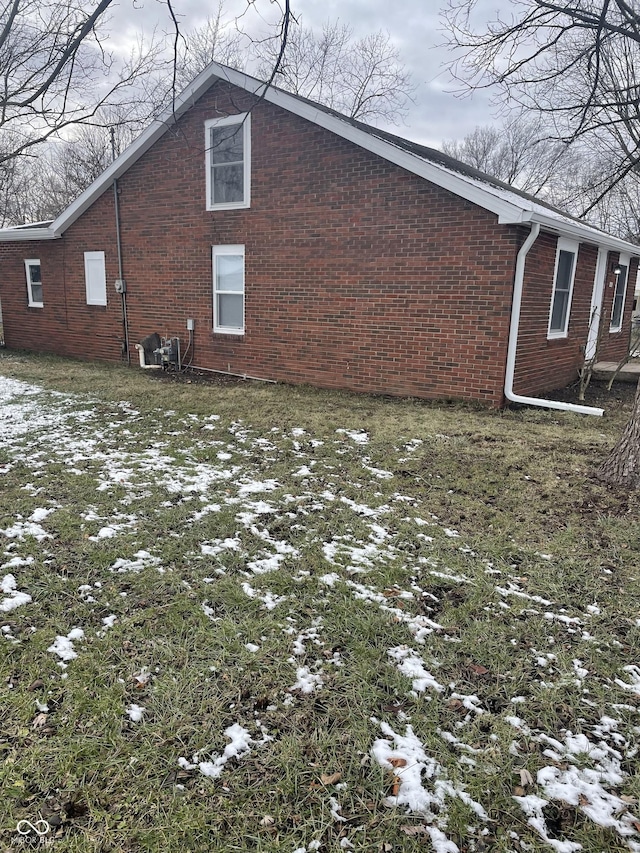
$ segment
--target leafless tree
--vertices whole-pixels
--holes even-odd
[[[597,478],[610,485],[622,487],[628,489],[637,489],[640,485],[640,383],[639,383],[634,402],[632,414],[620,438],[596,473]]]
[[[595,207],[612,187],[640,164],[640,10],[627,0],[578,0],[570,3],[559,0],[512,0],[507,18],[497,17],[487,25],[479,28],[472,23],[479,0],[449,0],[444,15],[455,57],[450,67],[463,85],[471,88],[494,87],[502,104],[534,110],[555,127],[555,136],[565,141],[583,140],[609,148],[608,172],[600,177],[590,204]]]
[[[115,157],[122,153],[148,122],[149,102],[141,99],[139,108],[120,105],[100,108],[91,119],[92,124],[80,124],[66,129],[65,139],[48,139],[18,157],[10,157],[0,164],[0,227],[53,219],[105,170]],[[0,149],[5,148],[11,151],[15,146],[7,131],[0,131]]]
[[[521,117],[501,123],[477,127],[462,139],[445,141],[442,146],[444,152],[502,181],[532,194],[546,196],[550,194],[559,177],[573,159],[573,152],[563,143],[549,139],[547,134],[541,131],[539,122]]]
[[[204,24],[186,33],[178,45],[177,76],[177,84],[179,89],[183,88],[214,60],[241,71],[245,67],[250,41],[233,23],[224,22],[224,1],[220,0],[215,14],[209,17]]]
[[[399,50],[393,43],[388,33],[380,31],[356,40],[350,26],[337,21],[325,23],[320,33],[299,25],[292,26],[280,65],[274,81],[280,87],[328,106],[350,117],[370,122],[400,123],[406,115],[414,88],[409,74],[401,62]],[[258,76],[263,77],[267,70],[274,67],[278,44],[269,41],[256,44],[259,65]]]
[[[611,154],[604,145],[595,150],[584,143],[565,144],[551,138],[543,126],[529,118],[519,116],[506,121],[478,127],[460,140],[445,140],[441,146],[444,152],[506,183],[537,196],[574,215],[580,215],[588,207],[588,221],[612,234],[631,241],[640,239],[640,176],[634,169],[612,187],[606,195],[601,196],[601,177],[612,170]]]
[[[221,59],[238,60],[237,40],[221,23],[221,6],[205,33],[195,32],[191,54],[185,45],[171,0],[163,0],[173,25],[173,51],[166,52],[166,36],[146,42],[141,38],[125,57],[108,48],[110,14],[116,7],[113,0],[94,0],[93,4],[80,0],[0,0],[0,130],[13,144],[0,147],[0,162],[26,153],[43,141],[57,137],[69,126],[92,121],[102,108],[116,105],[134,108],[137,116],[142,102],[150,102],[151,114],[159,101],[163,63],[173,67],[171,86],[175,94],[180,64],[192,62],[197,66],[206,58],[205,43],[211,36],[221,52]],[[279,18],[272,44],[276,60],[267,73],[270,83],[284,50],[291,18],[290,0],[276,0],[269,5],[277,7]],[[258,5],[257,0],[247,0],[246,11]]]
[[[42,186],[40,197],[44,206],[37,218],[42,219],[57,215],[103,172],[115,158],[121,154],[141,131],[146,121],[145,111],[141,111],[138,116],[118,106],[102,109],[97,115],[95,124],[77,126],[69,140],[49,145],[38,161],[37,168],[40,177],[34,176]]]
[[[126,57],[118,57],[106,47],[108,10],[113,0],[104,0],[88,5],[81,0],[0,0],[0,129],[12,139],[12,146],[0,152],[2,161],[27,153],[44,140],[57,136],[70,125],[89,120],[106,104],[134,102],[138,95],[136,84],[143,75],[157,69],[160,60],[160,42],[138,42]]]
[[[587,184],[590,198],[583,211],[609,214],[616,194],[629,192],[634,198],[637,192],[636,180],[640,169],[640,11],[636,3],[624,0],[512,0],[508,19],[497,18],[478,30],[472,21],[478,0],[449,0],[444,16],[450,31],[450,43],[459,52],[451,68],[470,88],[493,86],[506,104],[535,111],[554,125],[558,138],[573,142],[584,142],[592,152],[601,152],[591,160],[601,172],[593,172]],[[640,384],[631,417],[619,441],[598,471],[598,476],[608,483],[634,489],[640,485]]]

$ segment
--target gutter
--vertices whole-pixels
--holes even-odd
[[[540,232],[540,223],[532,222],[530,232],[518,253],[514,278],[513,296],[505,377],[504,394],[507,400],[522,404],[589,415],[602,416],[605,411],[600,408],[592,407],[520,395],[514,392],[513,388],[523,288],[526,259],[529,252]]]
[[[553,216],[543,210],[522,210],[521,215],[514,219],[509,219],[503,216],[499,217],[499,224],[532,224],[536,222],[549,231],[578,241],[582,243],[586,242],[598,246],[605,246],[608,250],[622,252],[637,258],[640,253],[638,245],[608,234],[587,223],[574,221],[567,216]]]

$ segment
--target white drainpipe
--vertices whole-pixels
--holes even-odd
[[[537,238],[540,231],[540,223],[532,223],[530,233],[518,253],[514,280],[513,295],[504,391],[505,397],[510,401],[522,404],[598,416],[604,415],[604,410],[599,408],[548,400],[540,398],[535,398],[516,394],[513,389],[522,297],[526,259],[530,249]]]

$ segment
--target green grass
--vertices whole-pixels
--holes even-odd
[[[0,808],[0,851],[24,849],[17,822],[46,819],[52,827],[47,839],[58,851],[272,851],[319,850],[428,851],[436,827],[461,851],[551,850],[513,796],[539,794],[550,839],[579,843],[587,853],[629,850],[620,826],[638,846],[636,751],[638,745],[640,690],[624,689],[634,675],[623,667],[639,664],[638,497],[606,489],[590,476],[623,427],[631,401],[616,397],[603,420],[535,410],[496,412],[471,406],[384,399],[273,385],[164,381],[134,369],[0,353],[3,437],[0,453],[0,580],[11,572],[31,601],[0,615]],[[399,737],[414,733],[434,767],[421,781],[429,797],[448,785],[443,805],[427,813],[389,802],[395,775],[375,760],[375,745],[389,725]],[[618,828],[603,828],[588,815],[595,787],[574,803],[549,793],[537,772],[604,771],[604,758],[552,744],[579,735],[614,759],[620,776],[601,788],[619,799]],[[233,724],[245,728],[254,740],[248,753],[228,759],[217,779],[188,766],[222,756]],[[412,679],[388,651],[404,647],[442,687],[412,692]],[[49,648],[75,627],[84,630],[65,669]],[[293,689],[301,670],[322,680],[311,693]],[[37,392],[15,385],[9,400],[2,376],[38,386]],[[457,791],[483,806],[489,820],[479,817]],[[139,723],[128,719],[132,703],[145,708]],[[340,430],[368,432],[367,444]],[[52,511],[38,522],[28,520],[39,508]],[[534,779],[522,787],[523,769]]]

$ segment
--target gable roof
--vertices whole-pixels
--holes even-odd
[[[212,61],[175,100],[94,182],[51,223],[0,229],[0,241],[56,239],[74,222],[166,132],[175,124],[216,81],[225,81],[326,129],[434,184],[497,215],[499,224],[539,223],[542,227],[566,237],[634,255],[640,255],[640,247],[611,235],[443,153],[363,123],[303,97],[266,84],[248,75]]]

